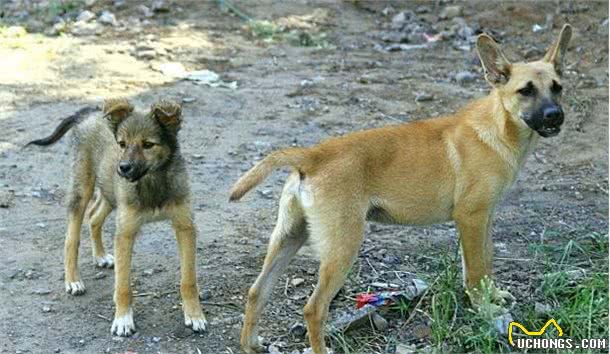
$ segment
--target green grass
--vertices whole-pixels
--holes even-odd
[[[532,330],[538,330],[551,318],[555,319],[564,331],[564,337],[578,341],[584,338],[608,338],[609,329],[608,320],[608,234],[583,231],[573,231],[567,234],[551,230],[545,232],[541,242],[528,247],[527,255],[538,276],[531,279],[533,293],[517,298],[515,306],[510,311],[515,321]],[[395,328],[382,333],[366,329],[332,335],[331,344],[336,353],[385,353],[387,344],[398,343],[415,346],[427,352],[507,353],[520,351],[510,346],[507,336],[498,332],[494,324],[494,314],[473,311],[469,305],[462,286],[461,263],[456,255],[439,256],[432,268],[439,271],[430,281],[430,287],[421,300],[403,301],[390,306],[385,316]],[[428,323],[432,333],[425,340],[408,343],[401,341],[409,325],[406,321]],[[535,302],[550,306],[550,311],[539,313],[535,311]],[[543,335],[548,338],[556,338],[557,334],[553,329]],[[491,298],[491,292],[485,292],[487,299]],[[523,336],[517,328],[515,336]],[[561,350],[557,353],[568,353],[571,351]]]
[[[315,31],[294,30],[286,31],[274,22],[265,20],[251,20],[247,22],[247,27],[252,37],[268,43],[279,42],[284,41],[294,46],[321,48],[328,48],[330,45],[326,33]]]

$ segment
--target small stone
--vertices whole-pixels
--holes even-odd
[[[284,354],[276,346],[272,344],[273,345],[269,345],[267,349],[269,354]]]
[[[413,16],[413,13],[410,11],[402,11],[393,17],[392,20],[391,28],[397,30],[402,29],[406,24]]]
[[[272,191],[268,189],[264,189],[264,190],[258,192],[261,196],[267,199],[272,199],[273,197],[273,193]]]
[[[60,353],[61,351],[61,349],[60,348],[56,348],[54,351],[54,353]]]
[[[0,191],[0,208],[8,208],[11,206],[14,199],[14,194],[10,192],[6,191]]]
[[[43,306],[42,309],[43,312],[48,313],[52,311],[52,308],[49,306]]]
[[[192,97],[184,97],[183,99],[182,97],[182,102],[185,103],[191,103],[196,101],[196,98]]]
[[[206,289],[207,290],[204,290],[200,291],[199,296],[200,300],[201,300],[205,301],[210,299],[212,297],[212,293],[211,291]]]
[[[86,340],[82,339],[81,340],[80,339],[78,343],[82,345],[86,344],[85,343],[85,341]]]
[[[158,343],[162,340],[161,339],[160,337],[153,337],[152,340],[153,342]]]
[[[537,302],[535,304],[535,313],[540,314],[548,314],[552,309],[552,307],[550,305]]]
[[[401,264],[402,261],[400,257],[393,255],[388,255],[384,257],[383,258],[382,260],[384,264],[389,265],[397,265]]]
[[[420,339],[429,337],[431,334],[431,330],[430,326],[426,325],[419,325],[414,328],[413,329],[413,334],[416,338]]]
[[[70,33],[76,36],[90,36],[94,35],[99,34],[103,31],[102,27],[96,22],[92,22],[90,23],[82,21],[76,21],[72,26]]]
[[[94,279],[102,279],[106,277],[107,276],[105,272],[99,272],[94,275]]]
[[[98,21],[103,24],[112,26],[116,26],[119,24],[118,23],[114,14],[108,11],[103,11],[101,15],[99,16]]]
[[[416,93],[415,101],[418,102],[425,102],[434,100],[434,96],[432,94],[424,93],[418,93],[417,95]]]
[[[523,54],[526,59],[531,59],[538,58],[542,57],[543,53],[540,49],[533,47],[526,49]]]
[[[66,22],[62,20],[56,23],[49,29],[44,32],[48,35],[55,36],[60,34],[66,32],[68,27]]]
[[[170,8],[166,2],[167,1],[161,0],[157,0],[153,2],[151,6],[153,12],[159,12],[157,13],[165,12],[169,12],[170,10]]]
[[[395,354],[413,354],[417,353],[417,347],[414,345],[409,345],[400,343],[400,344],[397,345],[396,348]]]
[[[113,2],[113,6],[116,8],[121,8],[125,6],[125,0],[116,0]]]
[[[455,76],[455,80],[460,84],[469,83],[475,81],[476,77],[478,76],[474,74],[474,73],[466,71],[462,71],[464,72],[458,72]]]
[[[311,80],[309,80],[305,79],[300,82],[300,86],[304,88],[309,87],[310,87],[314,86],[314,82]]]
[[[190,336],[194,333],[191,329],[187,327],[182,324],[183,325],[177,326],[176,326],[174,330],[171,334],[174,337],[181,339],[181,338],[185,338]]]
[[[152,276],[154,272],[154,270],[152,269],[148,269],[146,270],[142,273],[146,276]]]
[[[145,17],[149,18],[153,16],[154,14],[152,10],[151,12],[151,9],[144,5],[141,5],[137,8],[141,14]]]
[[[387,16],[386,17],[395,12],[395,9],[391,6],[387,6],[389,7],[385,7],[381,12],[383,16]]]
[[[447,6],[442,10],[440,15],[439,16],[440,19],[451,19],[462,15],[463,10],[461,6]]]
[[[300,338],[305,337],[307,330],[305,326],[301,323],[297,322],[291,326],[288,333],[294,337]]]
[[[51,290],[49,289],[37,289],[33,291],[33,294],[38,295],[47,295],[51,293]]]
[[[423,14],[431,12],[430,7],[423,5],[420,6],[419,6],[415,9],[415,13],[418,14]]]
[[[380,315],[377,313],[373,313],[371,316],[372,321],[374,326],[376,330],[381,331],[383,331],[387,329],[388,325],[388,321]]]
[[[534,24],[532,27],[532,31],[535,33],[541,32],[545,30],[545,27],[538,24]]]
[[[86,10],[80,13],[76,19],[76,21],[88,22],[96,17],[94,13],[90,11]]]
[[[136,57],[139,59],[150,60],[155,59],[157,54],[155,50],[144,50],[136,52]]]
[[[303,284],[306,281],[302,278],[293,278],[290,283],[294,287],[296,287]]]

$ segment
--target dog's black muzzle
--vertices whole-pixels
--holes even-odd
[[[557,135],[560,131],[561,126],[564,121],[564,114],[561,106],[554,103],[547,103],[542,105],[539,109],[523,118],[527,125],[538,133],[541,137],[552,137]]]
[[[135,182],[140,179],[147,173],[148,169],[141,164],[136,162],[128,161],[120,161],[118,165],[117,171],[120,176],[126,179],[130,182]]]

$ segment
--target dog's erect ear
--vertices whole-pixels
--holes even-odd
[[[510,75],[511,65],[502,52],[498,44],[489,36],[485,34],[482,34],[478,36],[476,44],[477,53],[479,57],[485,72],[485,79],[493,86],[503,85],[508,82]]]
[[[133,112],[134,108],[126,99],[122,98],[114,98],[112,99],[105,99],[103,107],[103,117],[107,119],[110,123],[113,130],[115,130],[119,123],[123,121],[126,118]]]
[[[562,68],[562,64],[564,55],[567,50],[571,38],[572,32],[572,28],[569,24],[565,24],[562,29],[557,40],[549,49],[545,55],[544,61],[552,63],[557,73],[561,75]]]
[[[161,125],[174,131],[178,131],[180,127],[182,119],[182,110],[181,105],[175,102],[167,100],[162,100],[152,105],[151,110],[152,115]]]

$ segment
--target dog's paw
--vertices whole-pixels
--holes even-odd
[[[510,292],[505,290],[501,290],[496,288],[494,294],[493,298],[495,302],[500,304],[503,305],[507,303],[507,301],[510,302],[514,302],[516,299]]]
[[[247,340],[242,340],[241,347],[244,352],[248,354],[253,354],[265,352],[268,350],[261,344],[262,342],[262,337],[260,337],[256,335],[246,339]]]
[[[135,325],[133,319],[133,314],[130,308],[129,311],[124,315],[119,317],[115,317],[112,324],[111,330],[111,334],[120,336],[125,337],[132,335],[135,331]]]
[[[114,266],[114,257],[110,254],[106,254],[106,255],[99,257],[95,257],[96,268],[97,267],[102,268],[113,268]]]
[[[197,316],[190,316],[185,314],[185,324],[186,326],[191,328],[194,332],[205,332],[208,324],[203,314],[201,314]]]
[[[488,302],[484,302],[473,306],[475,311],[487,318],[494,318],[508,313],[508,310],[504,306]]]
[[[80,295],[85,293],[85,287],[83,282],[82,281],[68,282],[69,281],[65,282],[65,288],[67,293],[71,295]]]

